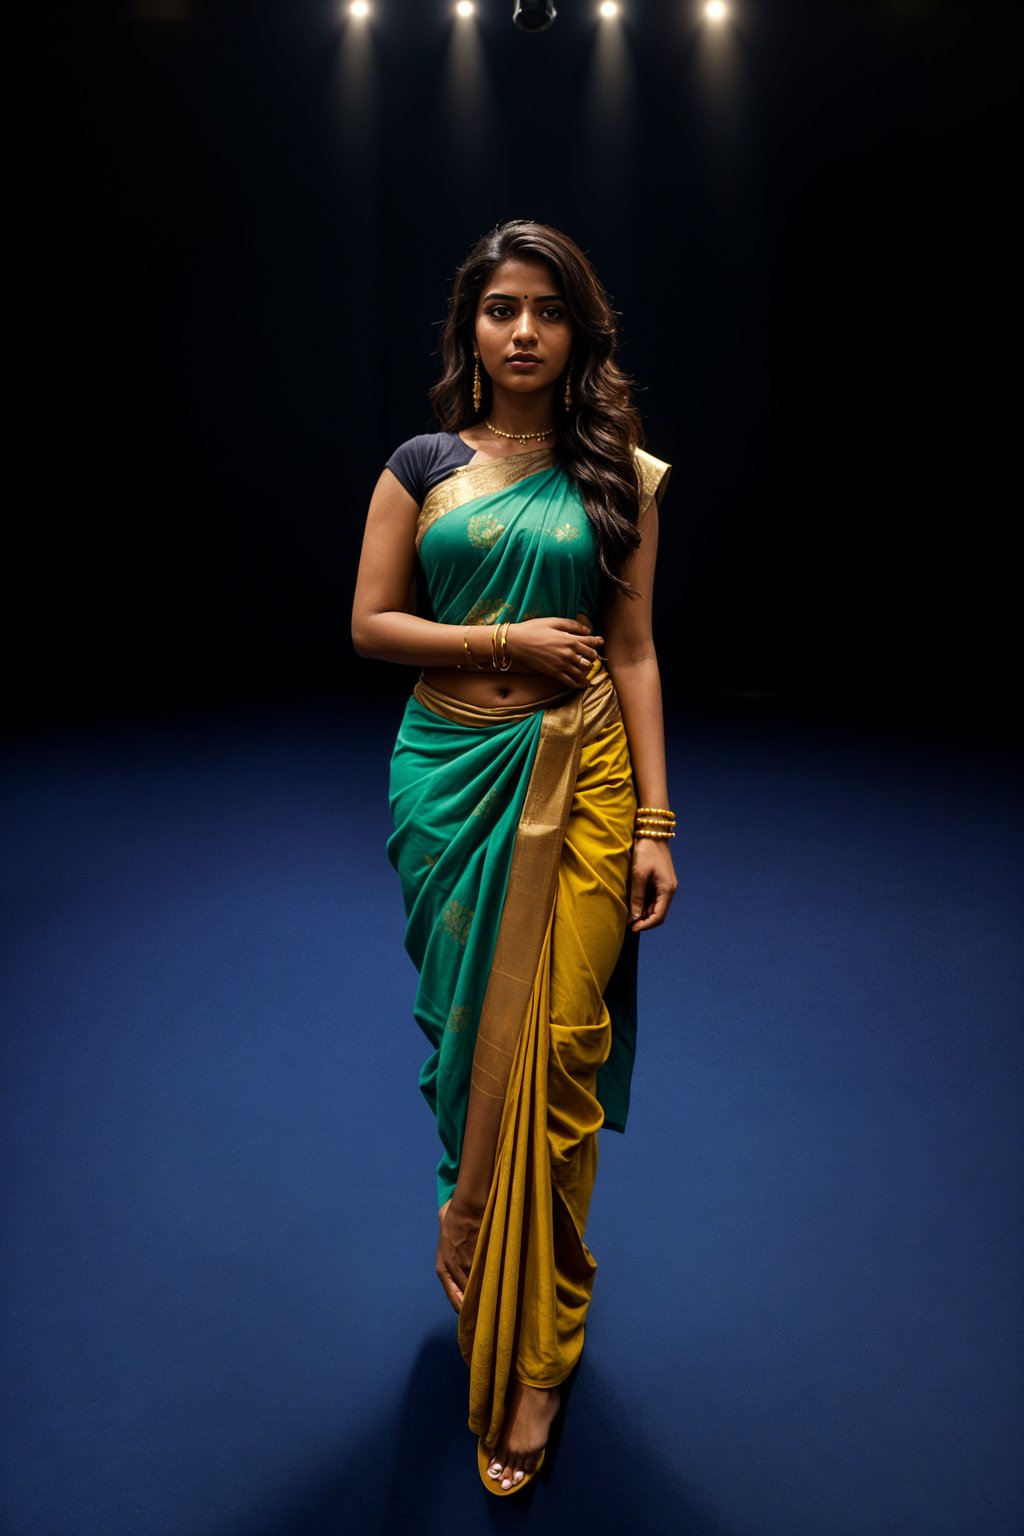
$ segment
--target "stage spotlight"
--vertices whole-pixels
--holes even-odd
[[[604,19],[613,19],[619,15],[619,7],[616,0],[601,0],[599,7],[599,15]]]
[[[728,17],[728,7],[724,0],[706,0],[703,9],[704,17],[709,23],[717,25],[723,23]]]
[[[468,18],[473,16],[475,12],[475,6],[472,0],[459,0],[455,7],[457,15],[461,18]]]
[[[547,29],[553,22],[557,13],[553,0],[514,0],[513,23],[526,31],[539,31]]]
[[[348,10],[350,17],[357,19],[364,19],[368,17],[370,13],[370,8],[368,0],[351,0]]]

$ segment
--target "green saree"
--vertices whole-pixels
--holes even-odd
[[[636,937],[625,930],[634,800],[625,736],[610,678],[597,662],[587,687],[536,705],[489,709],[466,705],[419,683],[405,709],[391,763],[390,800],[394,826],[387,852],[400,877],[407,919],[405,945],[420,974],[413,1013],[431,1046],[419,1083],[438,1123],[442,1154],[437,1170],[438,1204],[448,1201],[456,1186],[471,1093],[501,1100],[504,1107],[491,1191],[460,1318],[460,1344],[471,1369],[471,1427],[490,1438],[500,1429],[509,1376],[543,1387],[563,1381],[578,1356],[595,1264],[582,1238],[596,1164],[597,1126],[625,1129],[635,1048]],[[434,614],[441,623],[489,625],[539,616],[579,617],[597,627],[600,590],[594,533],[578,490],[546,448],[458,470],[424,498],[416,540]],[[669,466],[637,451],[643,506],[664,493]]]

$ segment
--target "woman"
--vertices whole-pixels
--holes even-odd
[[[563,1384],[579,1358],[596,1263],[583,1241],[602,1123],[624,1129],[635,1031],[635,936],[662,923],[674,892],[660,684],[650,626],[658,511],[670,467],[640,450],[641,425],[615,358],[611,307],[585,256],[566,235],[531,221],[509,221],[476,244],[457,274],[441,347],[444,373],[430,393],[443,430],[405,442],[389,459],[370,502],[353,612],[353,639],[359,654],[424,668],[404,714],[392,761],[390,858],[399,872],[408,919],[406,946],[421,973],[414,1012],[433,1048],[420,1077],[445,1149],[438,1168],[438,1276],[459,1318],[459,1344],[470,1369],[470,1417],[483,1485],[498,1495],[520,1491],[539,1468]],[[434,617],[420,617],[411,601],[418,559]]]

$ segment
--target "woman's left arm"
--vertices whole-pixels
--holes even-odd
[[[640,519],[641,542],[620,574],[639,596],[632,597],[616,592],[604,613],[604,659],[617,691],[631,758],[640,806],[669,808],[661,685],[652,629],[652,602],[658,538],[658,507],[653,496]],[[667,840],[639,837],[634,842],[630,905],[630,926],[637,933],[663,924],[678,884]]]

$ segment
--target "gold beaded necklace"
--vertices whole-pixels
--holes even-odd
[[[482,424],[495,435],[506,439],[519,441],[522,445],[529,441],[546,437],[555,433],[555,428],[551,427],[540,432],[525,433],[507,432],[492,426],[490,422],[485,420]]]

